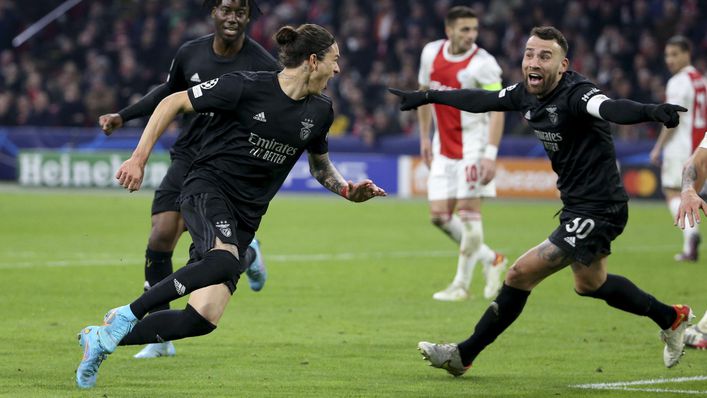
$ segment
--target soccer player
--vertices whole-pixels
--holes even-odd
[[[328,155],[327,133],[334,117],[331,99],[321,94],[330,79],[338,72],[339,49],[332,35],[320,25],[306,24],[295,29],[286,25],[275,34],[284,68],[281,72],[243,72],[231,73],[166,97],[155,109],[132,156],[122,164],[116,175],[121,185],[131,191],[139,189],[148,157],[156,141],[179,112],[211,112],[215,115],[204,132],[204,143],[185,180],[180,197],[181,212],[193,241],[197,260],[168,276],[131,303],[111,310],[104,318],[104,326],[87,326],[79,334],[79,341],[84,350],[84,355],[75,377],[80,388],[94,387],[100,363],[120,345],[145,344],[207,334],[215,329],[245,267],[241,260],[271,200],[302,153],[307,149],[311,174],[326,188],[353,202],[361,202],[387,194],[370,180],[353,183],[344,179],[331,162]],[[150,310],[190,293],[185,310],[162,310],[145,316]]]
[[[458,344],[436,344],[421,341],[417,347],[432,366],[445,369],[454,376],[461,376],[471,365],[477,355],[517,319],[524,307],[532,289],[547,277],[569,265],[574,275],[574,288],[579,295],[601,299],[614,308],[650,318],[659,326],[665,346],[663,354],[664,363],[668,368],[677,364],[683,352],[683,334],[693,314],[689,307],[682,305],[668,306],[640,289],[625,277],[607,273],[607,261],[612,242],[623,230],[628,218],[627,196],[618,171],[609,122],[631,124],[648,121],[659,121],[669,128],[677,127],[679,120],[678,111],[686,111],[683,107],[670,104],[643,104],[624,99],[610,100],[595,85],[579,74],[568,70],[568,44],[562,33],[553,27],[533,27],[527,41],[522,62],[523,81],[498,91],[488,91],[467,89],[448,91],[391,91],[402,97],[401,110],[409,110],[427,103],[445,104],[469,112],[520,111],[542,143],[557,176],[563,207],[560,214],[560,224],[547,239],[521,256],[507,272],[501,291],[483,315],[469,338]]]
[[[676,218],[680,200],[681,177],[683,165],[703,137],[707,128],[707,83],[701,73],[691,65],[691,43],[685,36],[674,36],[668,40],[665,49],[665,61],[668,68],[673,75],[668,81],[666,91],[666,101],[683,106],[687,111],[679,125],[674,129],[663,128],[650,155],[651,161],[657,165],[662,151],[661,179],[664,193],[672,217]],[[687,225],[683,231],[683,243],[682,252],[675,255],[675,260],[693,262],[698,260],[698,248],[701,240],[697,225],[691,226]]]
[[[170,94],[178,92],[233,71],[279,70],[280,66],[270,54],[256,42],[246,35],[245,31],[257,6],[253,0],[206,0],[203,5],[210,10],[216,32],[188,42],[181,46],[172,62],[167,80],[135,103],[117,113],[99,116],[99,124],[108,136],[127,121],[151,114],[159,102]],[[182,130],[170,152],[172,161],[165,177],[156,191],[152,204],[152,225],[145,255],[144,273],[145,277],[144,288],[148,289],[173,272],[172,254],[184,229],[184,222],[179,212],[177,201],[185,176],[201,146],[202,131],[212,119],[207,113],[187,116],[184,121],[188,127]],[[259,291],[264,287],[266,272],[258,241],[254,238],[245,258],[245,264],[250,264],[246,271],[252,290]],[[175,355],[175,350],[172,342],[167,341],[147,345],[134,358],[149,358]],[[156,311],[169,308],[169,303],[154,309]]]
[[[444,301],[459,301],[469,298],[469,288],[477,259],[482,261],[486,281],[484,297],[488,299],[494,298],[501,286],[501,274],[507,262],[505,256],[490,249],[483,241],[483,232],[481,214],[481,197],[495,197],[495,185],[492,180],[495,173],[495,159],[504,124],[503,113],[471,114],[445,105],[424,105],[417,108],[420,133],[420,150],[422,158],[430,169],[428,184],[428,194],[431,222],[460,245],[456,274],[452,283],[445,289],[433,294],[434,299]],[[422,91],[430,89],[443,90],[463,88],[479,88],[487,90],[501,90],[501,69],[492,55],[475,44],[479,29],[479,21],[474,11],[467,6],[454,6],[448,12],[445,19],[445,30],[447,38],[428,43],[422,51],[418,80]],[[429,139],[433,113],[436,126],[433,143]]]
[[[707,215],[707,203],[700,197],[698,193],[701,189],[707,177],[707,136],[705,136],[699,145],[685,163],[682,174],[680,201],[675,220],[675,224],[684,229],[695,227],[701,222],[700,210]],[[700,321],[695,325],[688,328],[685,333],[684,340],[685,344],[694,348],[707,349],[707,311]]]

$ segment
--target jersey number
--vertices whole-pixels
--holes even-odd
[[[594,220],[588,218],[583,220],[578,217],[574,219],[569,223],[565,226],[567,233],[576,233],[576,237],[579,239],[583,239],[589,235],[593,229],[595,225]]]

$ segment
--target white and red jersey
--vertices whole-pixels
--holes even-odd
[[[495,85],[501,89],[501,69],[493,56],[483,49],[474,44],[470,50],[463,54],[452,56],[449,52],[450,41],[442,39],[427,44],[422,51],[418,80],[420,85],[429,87],[434,90],[445,90],[475,88],[482,88]],[[433,104],[434,110],[435,132],[433,142],[433,150],[435,155],[441,154],[452,159],[460,159],[468,157],[480,157],[488,141],[488,114],[479,114],[464,112],[449,106],[437,104]]]
[[[704,137],[707,130],[707,83],[702,74],[689,64],[668,80],[666,91],[666,102],[683,106],[689,110],[680,114],[680,123],[664,145],[663,152],[663,158],[686,160],[700,144]]]

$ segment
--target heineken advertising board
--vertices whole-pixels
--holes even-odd
[[[19,152],[18,161],[18,182],[24,186],[61,187],[118,187],[118,183],[115,177],[115,173],[123,162],[130,156],[130,152],[93,152],[24,150]],[[151,155],[146,167],[142,187],[147,188],[155,188],[159,186],[170,164],[170,159],[167,152],[159,152]]]

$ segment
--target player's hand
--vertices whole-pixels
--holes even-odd
[[[496,161],[491,159],[483,158],[480,161],[480,184],[485,185],[492,181],[495,176],[496,170]]]
[[[703,213],[707,215],[707,203],[698,195],[694,189],[687,189],[681,193],[681,200],[677,214],[675,219],[675,223],[679,228],[684,229],[686,225],[685,220],[687,217],[687,223],[692,227],[701,222],[700,214],[699,213],[701,208]]]
[[[362,181],[354,184],[352,181],[348,181],[347,193],[346,193],[345,197],[349,200],[353,202],[363,202],[377,196],[387,196],[387,193],[382,189],[378,187],[369,179],[366,179]]]
[[[653,120],[663,123],[667,128],[675,128],[679,123],[679,116],[678,112],[687,112],[687,109],[681,106],[667,103],[657,105],[651,110],[650,115]]]
[[[112,134],[115,129],[122,127],[123,123],[122,117],[117,113],[112,113],[110,114],[106,114],[99,116],[99,125],[104,132],[104,134],[108,136]]]
[[[115,176],[118,180],[120,185],[131,192],[136,191],[140,189],[144,174],[144,165],[135,159],[131,157],[122,164],[118,170]]]
[[[420,154],[422,159],[429,169],[431,167],[431,163],[433,158],[431,142],[427,139],[421,139],[420,146]]]
[[[420,106],[429,103],[427,96],[427,91],[406,91],[393,88],[388,88],[389,92],[401,98],[401,103],[400,110],[405,111],[415,109]]]

